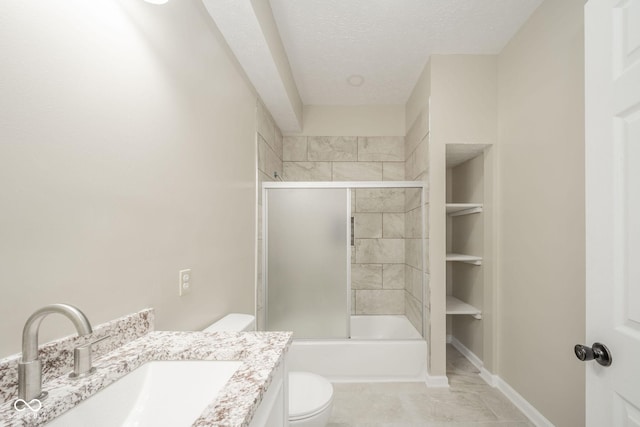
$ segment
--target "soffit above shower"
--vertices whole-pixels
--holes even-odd
[[[269,0],[301,99],[305,105],[344,105],[405,104],[430,54],[498,54],[543,0],[306,0],[302,1],[282,0]],[[364,84],[352,87],[347,81],[350,76],[363,76]]]
[[[291,73],[291,69],[274,20],[268,0],[203,0],[204,6],[221,33],[262,100],[281,130],[285,132],[296,132],[302,129],[302,102]]]

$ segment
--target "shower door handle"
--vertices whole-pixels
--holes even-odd
[[[351,225],[350,232],[350,239],[351,237],[350,245],[353,246],[355,245],[354,233],[355,233],[354,229],[354,225],[355,221],[354,220],[354,216],[351,216],[350,221]]]

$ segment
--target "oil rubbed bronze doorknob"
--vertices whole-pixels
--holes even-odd
[[[608,348],[604,345],[600,343],[595,343],[590,347],[582,345],[575,345],[574,350],[576,356],[579,360],[583,361],[596,360],[596,362],[603,366],[610,366],[612,362],[611,354]]]

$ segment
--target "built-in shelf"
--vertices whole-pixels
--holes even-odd
[[[454,297],[447,295],[446,298],[446,315],[470,315],[476,319],[480,320],[482,317],[481,310]]]
[[[488,144],[469,144],[461,143],[463,144],[456,143],[452,144],[448,143],[446,146],[446,168],[453,168],[465,162],[482,154],[490,145]]]
[[[458,216],[478,213],[482,212],[483,208],[483,204],[469,203],[446,203],[446,213],[450,216]]]
[[[482,264],[482,257],[475,256],[471,255],[458,254],[454,253],[446,253],[446,261],[459,262],[470,263],[468,264],[478,265],[478,266]]]

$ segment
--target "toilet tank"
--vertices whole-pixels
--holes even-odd
[[[234,313],[230,313],[225,316],[211,325],[204,329],[205,332],[228,331],[240,332],[251,331],[255,331],[255,318],[252,314]]]

